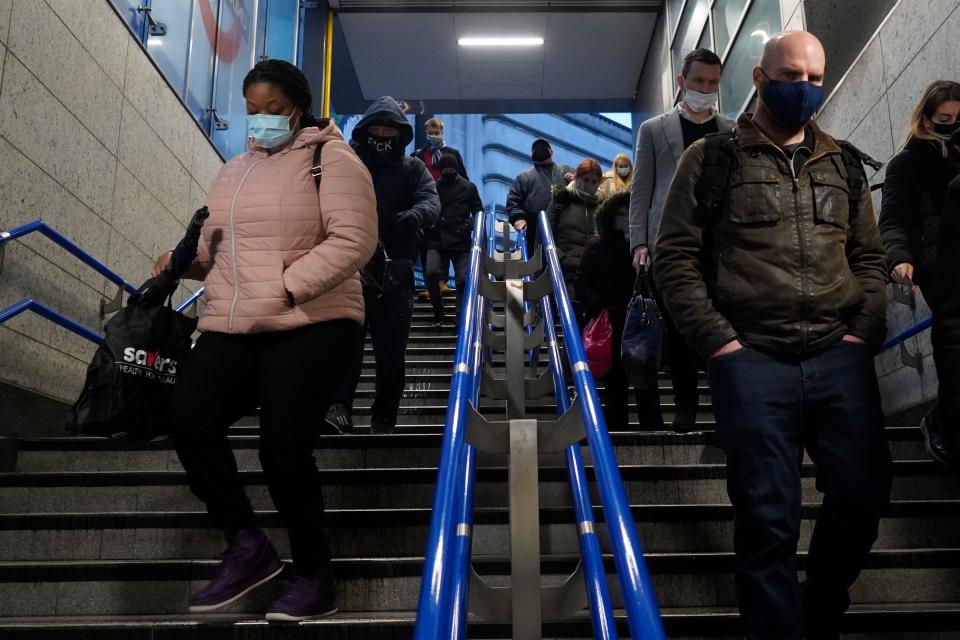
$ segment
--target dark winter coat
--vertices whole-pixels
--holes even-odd
[[[888,163],[884,180],[883,197],[879,219],[880,232],[887,254],[888,266],[891,270],[899,264],[908,263],[914,266],[914,280],[924,291],[925,298],[935,297],[933,292],[941,212],[946,194],[947,184],[957,174],[943,154],[938,143],[913,137]]]
[[[441,204],[440,218],[436,225],[427,231],[427,248],[445,251],[469,251],[471,247],[471,235],[473,228],[474,214],[483,208],[477,187],[471,182],[457,175],[454,181],[448,182],[441,178],[436,184]]]
[[[440,203],[434,180],[420,160],[404,155],[404,148],[413,138],[413,130],[396,101],[386,95],[373,103],[355,127],[351,137],[358,154],[370,172],[376,192],[380,240],[390,259],[414,259],[418,254],[423,241],[424,230],[433,226],[439,217]],[[368,151],[366,142],[369,126],[374,124],[394,126],[402,132],[393,153],[387,156]]]
[[[526,237],[536,239],[539,211],[548,209],[551,199],[551,191],[554,186],[565,186],[567,182],[563,175],[574,172],[569,166],[552,163],[548,165],[536,165],[521,173],[515,178],[507,197],[506,206],[509,222],[513,224],[520,220],[525,220],[529,228]]]
[[[886,335],[886,266],[868,184],[863,183],[857,206],[853,212],[840,148],[835,140],[811,122],[815,143],[812,155],[795,174],[782,149],[764,135],[748,114],[741,116],[734,130],[735,159],[717,219],[699,213],[697,191],[703,169],[704,140],[697,141],[684,152],[665,201],[653,267],[656,284],[678,330],[704,360],[734,338],[761,350],[804,355],[821,350],[850,333],[877,349]]]
[[[948,184],[942,210],[935,280],[939,296],[939,307],[934,309],[934,315],[950,316],[960,323],[960,249],[960,176],[955,176]],[[960,344],[960,330],[955,336]]]
[[[598,235],[590,239],[584,248],[574,280],[575,295],[587,317],[594,317],[603,309],[609,310],[614,317],[624,316],[633,292],[636,274],[633,267],[628,238],[624,233],[613,228],[613,222],[618,210],[629,203],[629,192],[615,194],[601,205],[597,215]]]
[[[596,210],[601,200],[599,196],[585,194],[576,189],[575,184],[571,184],[565,187],[554,187],[548,213],[559,259],[568,288],[572,291],[574,277],[586,244],[597,233],[596,220]]]

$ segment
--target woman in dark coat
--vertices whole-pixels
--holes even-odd
[[[629,382],[621,365],[620,350],[628,305],[633,294],[636,275],[629,250],[629,226],[628,221],[629,191],[613,195],[600,206],[596,219],[599,234],[588,241],[580,258],[574,281],[575,293],[587,318],[593,318],[606,308],[609,314],[613,332],[612,367],[604,378],[604,411],[609,429],[626,429],[629,423],[628,393]],[[664,425],[660,409],[659,389],[633,392],[641,429],[662,430]]]
[[[602,172],[599,163],[592,159],[584,159],[576,169],[575,180],[565,187],[554,186],[548,212],[563,276],[581,327],[583,326],[583,310],[573,285],[574,277],[586,244],[597,233],[595,220],[596,212],[601,199],[597,192],[601,180]]]
[[[958,128],[960,124],[960,83],[949,81],[936,81],[928,86],[913,113],[909,135],[902,149],[887,165],[879,223],[893,281],[906,286],[918,285],[934,316],[936,325],[943,292],[938,277],[938,257],[939,235],[948,185],[957,174],[960,163],[960,151],[956,144]],[[935,327],[933,334],[933,354],[941,380],[938,401],[921,423],[930,454],[942,464],[949,465],[956,456],[956,444],[945,441],[944,432],[945,418],[937,408],[948,400],[947,395],[956,395],[960,390],[943,385],[944,374],[939,357],[948,346],[944,343],[945,335]],[[948,276],[956,279],[955,267]]]

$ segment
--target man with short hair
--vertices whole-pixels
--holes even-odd
[[[518,230],[526,230],[526,241],[531,258],[538,241],[538,219],[540,211],[547,209],[551,201],[553,186],[565,187],[574,177],[574,170],[567,165],[557,165],[553,160],[553,150],[547,139],[539,138],[532,142],[531,155],[534,166],[518,175],[515,179],[508,194],[506,205],[509,222]]]
[[[653,271],[663,299],[680,332],[707,362],[716,422],[714,441],[726,454],[728,496],[733,504],[736,593],[748,638],[835,639],[849,600],[847,590],[857,577],[878,534],[879,517],[889,500],[891,468],[873,356],[885,337],[885,257],[859,152],[823,132],[811,119],[823,100],[824,50],[812,33],[798,31],[775,34],[767,41],[752,77],[758,96],[756,113],[741,115],[732,134],[711,136],[692,145],[683,155],[665,201]],[[817,486],[824,494],[806,561],[806,583],[798,585],[796,555],[802,515],[801,463],[805,448],[817,467]]]
[[[630,218],[630,244],[636,270],[649,269],[651,254],[663,210],[663,203],[678,162],[685,149],[709,133],[730,131],[734,123],[716,111],[716,102],[722,70],[720,58],[712,51],[700,48],[690,52],[685,58],[681,74],[675,79],[682,92],[682,99],[672,110],[643,122],[639,128],[634,169],[631,183]],[[699,361],[678,332],[668,315],[664,311],[663,318],[666,331],[666,360],[669,365],[675,398],[675,415],[671,426],[675,432],[684,433],[695,428],[699,397]],[[660,412],[656,391],[653,398],[658,406],[649,408],[648,415]]]
[[[413,152],[413,157],[419,158],[424,164],[434,180],[439,180],[441,176],[441,170],[438,164],[443,154],[449,154],[455,157],[457,164],[457,173],[465,179],[469,179],[460,152],[454,148],[446,145],[444,137],[444,122],[438,118],[432,117],[424,122],[427,144]]]

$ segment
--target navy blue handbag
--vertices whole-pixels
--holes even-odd
[[[621,362],[628,379],[635,389],[644,390],[656,388],[663,349],[663,326],[659,308],[652,294],[648,275],[642,271],[637,277],[632,298],[628,306],[621,348]]]

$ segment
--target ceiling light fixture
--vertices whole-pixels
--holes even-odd
[[[508,47],[541,46],[544,44],[544,39],[540,37],[463,37],[458,39],[458,45],[465,47]]]

